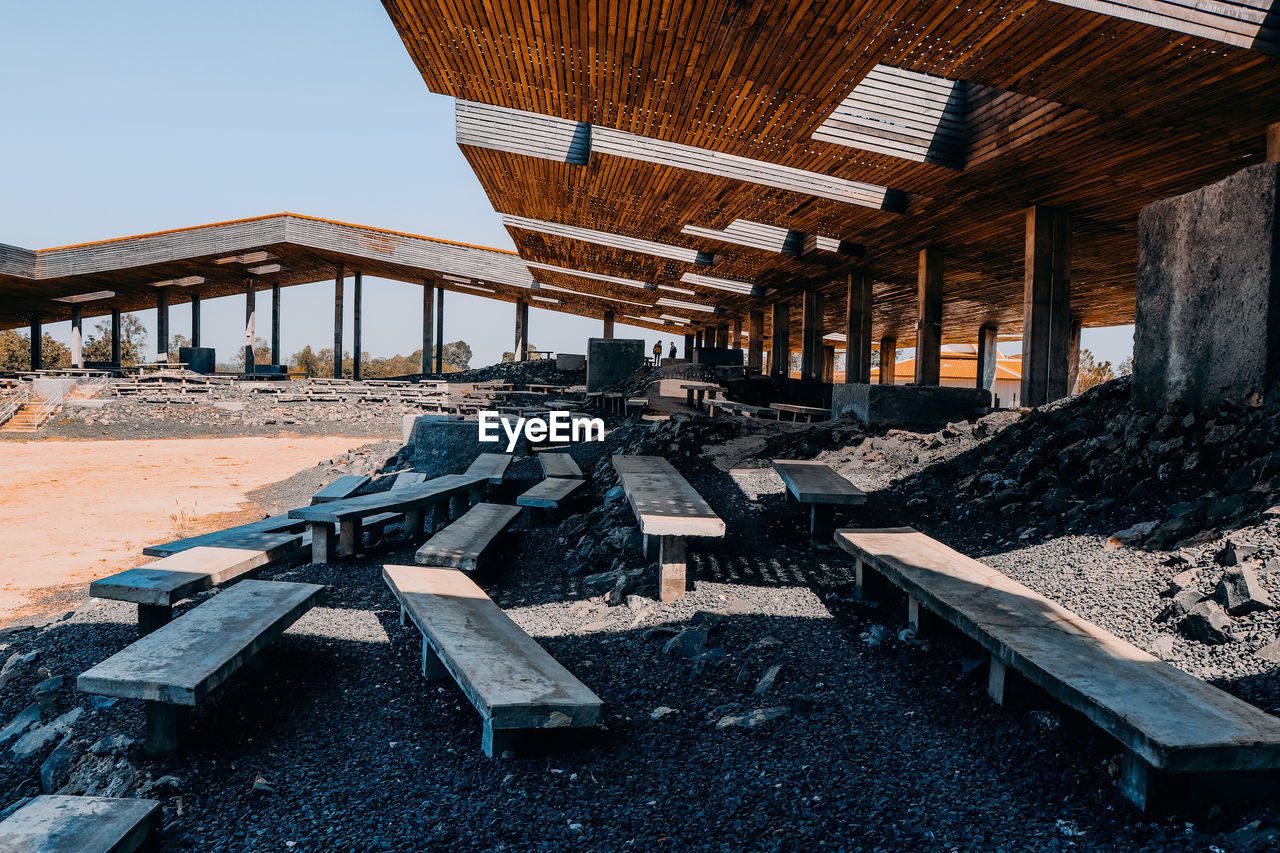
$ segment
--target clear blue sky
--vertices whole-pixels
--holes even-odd
[[[4,191],[0,208],[0,243],[41,248],[286,211],[502,248],[514,246],[455,143],[452,100],[430,94],[377,0],[221,0],[215,3],[61,1],[5,4],[0,40],[0,114],[7,117],[0,139]],[[366,278],[364,349],[377,357],[411,352],[420,346],[420,286]],[[466,340],[474,350],[473,366],[491,363],[512,346],[514,308],[509,304],[451,292],[447,297],[445,340]],[[282,348],[287,355],[309,343],[318,349],[332,343],[332,283],[283,290]],[[530,342],[543,349],[580,353],[601,323],[532,307]],[[226,361],[243,340],[243,297],[229,297],[204,304],[203,338]],[[1086,333],[1084,345],[1116,362],[1131,349],[1131,328]],[[618,325],[618,335],[668,343],[673,335]],[[171,332],[189,332],[189,311],[185,306],[171,310]],[[154,310],[141,313],[154,350]],[[66,323],[46,327],[56,337],[68,337]],[[269,312],[269,295],[260,295],[259,318]],[[348,299],[346,345],[352,342]]]

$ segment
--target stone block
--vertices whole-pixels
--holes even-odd
[[[942,428],[949,422],[962,421],[986,413],[991,403],[991,393],[984,389],[944,386],[886,385],[859,383],[838,383],[831,386],[831,407],[835,418],[851,413],[869,427],[909,427],[930,430]]]
[[[586,387],[588,392],[609,390],[617,386],[643,367],[645,354],[645,342],[641,339],[620,339],[590,338],[588,342],[588,351],[586,359]]]
[[[504,432],[499,443],[479,441],[478,421],[460,416],[432,414],[417,416],[411,428],[409,442],[415,471],[426,474],[428,478],[464,472],[472,461],[484,452],[505,452],[508,443]],[[526,443],[522,434],[514,450],[515,455],[525,455]]]
[[[556,369],[562,371],[573,371],[585,369],[587,357],[585,354],[559,353],[556,356]]]
[[[1148,205],[1139,215],[1139,245],[1133,375],[1134,402],[1159,409],[1175,402],[1191,407],[1209,406],[1228,400],[1241,401],[1252,392],[1263,393],[1280,375],[1280,218],[1277,214],[1280,182],[1280,164],[1270,163],[1248,167],[1210,186]]]
[[[701,365],[714,367],[723,366],[742,366],[744,362],[744,351],[740,349],[718,348],[703,348],[692,350],[693,363]]]
[[[187,365],[188,370],[202,374],[212,374],[216,372],[216,356],[215,349],[210,347],[180,347],[178,351],[178,361]]]

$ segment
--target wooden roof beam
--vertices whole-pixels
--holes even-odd
[[[569,225],[504,214],[502,218],[503,224],[509,228],[532,231],[565,238],[698,265],[709,266],[714,262],[714,256],[703,251]]]
[[[816,234],[809,234],[784,227],[743,219],[736,219],[723,229],[716,229],[691,225],[682,226],[681,232],[689,235],[797,257],[813,252],[821,251],[858,257],[864,257],[867,249],[862,245]]]
[[[1239,0],[1229,3],[1187,3],[1170,0],[1125,0],[1119,3],[1112,0],[1050,0],[1059,4],[1216,41],[1273,55],[1280,55],[1280,22],[1275,18],[1274,0]]]

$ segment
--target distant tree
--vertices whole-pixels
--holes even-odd
[[[320,375],[321,366],[319,357],[308,344],[300,351],[296,353],[291,357],[290,362],[291,367],[301,371],[315,375]],[[331,364],[329,369],[331,373]]]
[[[470,369],[470,360],[473,354],[469,345],[462,340],[444,344],[442,351],[444,372],[458,372]]]
[[[23,371],[31,369],[30,335],[16,330],[6,330],[0,333],[0,371]],[[42,369],[54,369],[71,367],[70,348],[46,333],[42,337]]]
[[[1132,374],[1133,366],[1133,360],[1132,356],[1128,356],[1117,365],[1116,372],[1117,376],[1127,376]]]
[[[192,342],[190,337],[180,334],[174,334],[171,339],[168,352],[176,356],[178,350],[184,347],[192,347]]]
[[[367,353],[362,356],[362,376],[366,378],[383,378],[403,376],[421,373],[422,357],[422,350],[418,349],[409,355],[399,355],[383,358],[373,358]]]
[[[514,361],[514,353],[509,351],[503,351],[501,358],[501,363],[509,363]]]
[[[121,365],[126,366],[133,366],[146,360],[145,349],[147,341],[147,333],[140,320],[134,313],[122,313],[120,325],[121,349]],[[86,361],[107,362],[111,361],[111,326],[109,318],[104,318],[95,325],[94,331],[84,343],[83,352]]]
[[[1081,393],[1094,386],[1115,378],[1110,361],[1097,362],[1089,349],[1080,349],[1079,356],[1078,376],[1075,393]]]
[[[255,337],[253,346],[254,360],[255,365],[262,364],[270,364],[272,354],[269,342],[260,337]],[[238,371],[243,372],[245,367],[245,354],[243,344],[236,348],[237,354],[232,363]]]

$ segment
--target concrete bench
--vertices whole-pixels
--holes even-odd
[[[415,553],[415,562],[420,565],[474,571],[479,570],[481,562],[520,512],[518,507],[480,502],[435,535]]]
[[[860,589],[877,579],[885,579],[907,592],[910,620],[919,628],[924,614],[946,621],[981,645],[991,656],[988,691],[1002,705],[1027,696],[1030,685],[1085,716],[1124,747],[1119,783],[1122,793],[1141,809],[1155,811],[1197,800],[1202,807],[1208,790],[1224,790],[1232,781],[1262,790],[1280,764],[1280,720],[1156,658],[992,568],[955,551],[912,528],[837,530],[835,542],[856,558]]]
[[[424,678],[452,677],[483,718],[482,748],[489,758],[525,745],[536,746],[547,737],[545,729],[566,730],[595,725],[603,718],[601,700],[553,658],[499,608],[471,579],[458,570],[388,565],[382,571],[385,580],[401,607],[402,620],[411,619],[423,636],[422,666]]]
[[[517,507],[529,507],[531,513],[537,512],[541,516],[559,508],[575,494],[584,484],[584,480],[566,477],[545,478],[516,498]]]
[[[708,383],[686,383],[679,386],[686,391],[688,407],[699,409],[703,408],[704,396],[714,401],[718,394],[725,392],[724,387]]]
[[[659,597],[662,602],[684,597],[686,588],[685,538],[689,536],[721,537],[725,535],[725,524],[685,479],[664,458],[648,456],[624,456],[614,455],[611,462],[619,475],[622,487],[644,534],[647,554],[655,551],[659,566]]]
[[[626,410],[630,420],[637,423],[641,421],[644,412],[648,406],[648,402],[647,398],[628,398],[625,402]]]
[[[724,400],[708,401],[708,409],[711,415],[715,415],[722,410],[748,417],[768,419],[776,419],[777,411],[767,407],[763,407],[737,402]]]
[[[92,582],[88,593],[93,597],[138,603],[138,632],[144,636],[171,621],[173,604],[199,592],[243,579],[260,568],[276,561],[299,557],[302,552],[302,537],[298,535],[277,535],[278,544],[262,549],[223,548],[215,546],[201,546],[185,550],[140,567],[115,574]]]
[[[782,403],[771,403],[770,408],[778,412],[778,419],[782,421],[782,414],[790,414],[791,421],[797,421],[803,416],[807,423],[816,420],[829,420],[832,414],[830,409]]]
[[[825,546],[830,543],[833,532],[833,507],[865,504],[867,496],[864,492],[829,466],[821,462],[796,460],[773,460],[772,464],[782,479],[788,491],[797,501],[810,506],[810,544]]]
[[[410,485],[378,493],[324,503],[292,510],[289,516],[308,523],[312,538],[312,563],[326,563],[334,556],[349,556],[354,554],[359,543],[362,519],[386,513],[403,515],[405,531],[411,541],[421,536],[425,511],[447,501],[470,498],[470,502],[477,503],[483,498],[484,485],[488,478],[483,475],[446,475],[418,484]],[[335,525],[338,529],[336,551],[332,540]]]
[[[482,476],[487,478],[490,485],[501,485],[505,476],[505,473],[513,457],[510,453],[480,453],[464,473],[468,476]]]
[[[211,546],[225,548],[242,548],[252,550],[260,550],[272,547],[279,543],[282,537],[292,536],[300,540],[306,523],[290,518],[286,515],[279,515],[242,525],[170,542],[147,546],[142,550],[145,556],[166,557],[194,547]]]
[[[392,489],[397,489],[402,487],[426,482],[428,478],[427,474],[411,471],[403,471],[396,474],[391,486]]]
[[[311,501],[312,505],[353,497],[357,491],[369,483],[371,479],[369,476],[362,476],[348,475],[340,477],[313,495]]]
[[[129,853],[150,848],[159,833],[161,820],[161,804],[155,800],[85,796],[41,795],[33,798],[0,824],[0,853]]]
[[[311,584],[245,580],[192,609],[182,618],[157,629],[79,676],[76,686],[85,693],[145,701],[146,709],[146,751],[153,756],[172,752],[179,743],[183,710],[198,704],[265,646],[274,640],[321,599],[325,587]]]
[[[572,456],[565,452],[548,452],[539,453],[537,457],[545,478],[561,478],[582,479],[583,475],[579,466]]]

